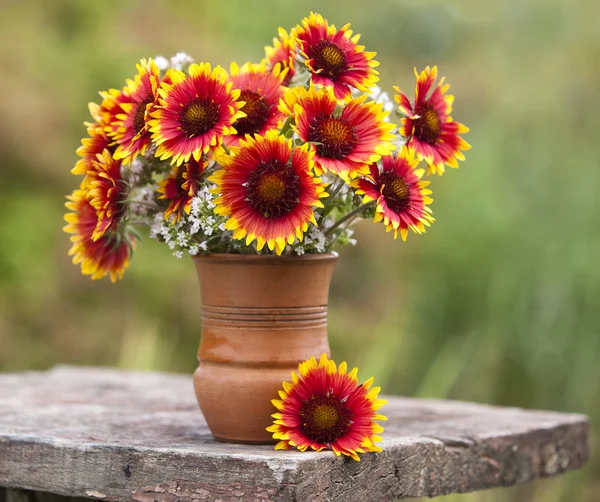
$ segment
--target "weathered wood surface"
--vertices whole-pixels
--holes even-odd
[[[390,397],[384,413],[389,417],[383,443],[384,453],[363,455],[361,462],[337,458],[331,452],[309,453],[275,451],[269,446],[250,446],[215,443],[195,402],[190,375],[129,372],[109,369],[59,367],[51,371],[0,375],[0,486],[43,491],[67,496],[96,498],[108,501],[167,502],[196,502],[204,500],[239,501],[379,501],[471,491],[526,482],[539,477],[554,475],[583,466],[588,457],[588,419],[581,415],[493,407],[471,403]]]

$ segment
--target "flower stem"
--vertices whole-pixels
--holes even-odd
[[[210,248],[214,245],[215,247],[219,245],[221,241],[223,234],[221,233],[216,233],[218,234],[213,235],[204,241],[206,243],[206,247],[205,252],[213,252],[215,251]],[[198,242],[197,239],[196,242]]]
[[[137,205],[141,205],[153,208],[154,209],[158,209],[157,205],[154,203],[149,202],[141,200],[129,199],[124,201],[124,204],[132,205],[133,204]]]
[[[363,204],[357,208],[347,214],[335,223],[325,232],[325,236],[329,236],[334,230],[350,220],[354,219],[357,216],[362,212],[375,206],[377,201],[370,201],[369,203]]]
[[[327,216],[327,214],[331,211],[331,207],[333,202],[334,197],[337,195],[345,183],[341,178],[338,182],[337,186],[334,186],[327,199],[327,202],[324,207],[322,213],[323,217]]]
[[[130,219],[126,222],[129,224],[135,226],[141,226],[150,227],[150,224],[147,222],[142,220]]]

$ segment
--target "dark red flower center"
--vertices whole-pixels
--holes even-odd
[[[284,164],[277,160],[262,162],[252,172],[248,178],[246,196],[252,208],[267,218],[276,218],[287,214],[295,208],[299,202],[300,188],[300,178],[291,164]]]
[[[345,52],[338,45],[327,40],[321,40],[313,47],[312,47],[308,54],[314,61],[313,65],[316,72],[332,80],[337,80],[348,68],[347,58]]]
[[[384,172],[381,176],[380,180],[381,192],[389,208],[396,213],[400,213],[406,211],[410,206],[410,188],[403,178],[392,172]]]
[[[265,101],[264,97],[255,92],[248,90],[243,90],[240,95],[239,101],[244,101],[245,105],[241,109],[247,116],[237,120],[233,125],[239,135],[253,134],[259,132],[263,128],[270,116],[271,108]]]
[[[330,395],[324,396],[312,396],[308,401],[304,402],[300,411],[300,416],[302,421],[301,430],[304,435],[311,440],[323,444],[329,444],[334,442],[341,437],[346,434],[352,423],[352,413],[348,407],[337,397]]]
[[[153,96],[150,93],[146,98],[137,105],[134,116],[133,121],[133,126],[136,135],[144,128],[146,124],[145,117],[146,108],[148,104],[153,102],[154,100]]]
[[[183,107],[180,113],[180,127],[183,133],[189,138],[204,134],[216,125],[219,119],[219,112],[220,106],[212,100],[197,98]]]
[[[435,145],[439,138],[441,130],[441,122],[437,111],[428,103],[419,105],[416,109],[414,113],[420,117],[414,121],[414,134],[417,139],[431,145]]]
[[[345,120],[327,116],[323,116],[315,119],[311,125],[308,136],[309,141],[313,142],[320,143],[317,147],[317,151],[320,156],[336,159],[343,159],[355,148],[358,142],[356,134],[353,127]]]

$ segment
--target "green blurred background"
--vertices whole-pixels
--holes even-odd
[[[363,378],[374,375],[386,393],[465,400],[590,414],[596,439],[600,412],[600,175],[599,164],[600,104],[596,98],[600,84],[600,4],[593,0],[462,0],[452,1],[400,0],[320,2],[178,1],[0,0],[0,300],[0,371],[48,368],[57,363],[110,365],[132,368],[193,372],[200,325],[199,291],[191,260],[176,260],[166,247],[149,240],[142,242],[122,283],[90,282],[67,257],[68,237],[61,232],[64,198],[79,182],[69,173],[88,117],[86,102],[98,99],[97,90],[122,86],[140,58],[186,51],[196,58],[229,67],[229,61],[258,61],[278,29],[292,27],[313,8],[338,26],[350,21],[368,50],[378,51],[382,87],[390,92],[393,84],[410,91],[414,85],[413,68],[437,63],[456,96],[454,117],[472,128],[467,139],[473,146],[461,168],[433,180],[435,225],[424,237],[410,235],[408,243],[394,242],[381,226],[365,222],[358,227],[359,246],[342,250],[331,293],[330,336],[334,358],[360,367]],[[512,489],[447,497],[445,501],[596,501],[600,499],[600,461],[595,456],[581,472]]]

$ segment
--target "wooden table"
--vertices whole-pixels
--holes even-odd
[[[488,406],[472,403],[390,397],[384,412],[389,417],[382,445],[384,453],[365,454],[360,462],[338,458],[329,452],[274,451],[271,446],[250,446],[218,443],[213,439],[196,404],[189,375],[132,372],[100,368],[59,367],[47,372],[0,374],[0,488],[0,502],[66,500],[62,497],[84,497],[110,501],[164,502],[233,501],[379,501],[473,491],[527,482],[536,478],[555,475],[583,466],[589,455],[588,419],[581,415]]]

